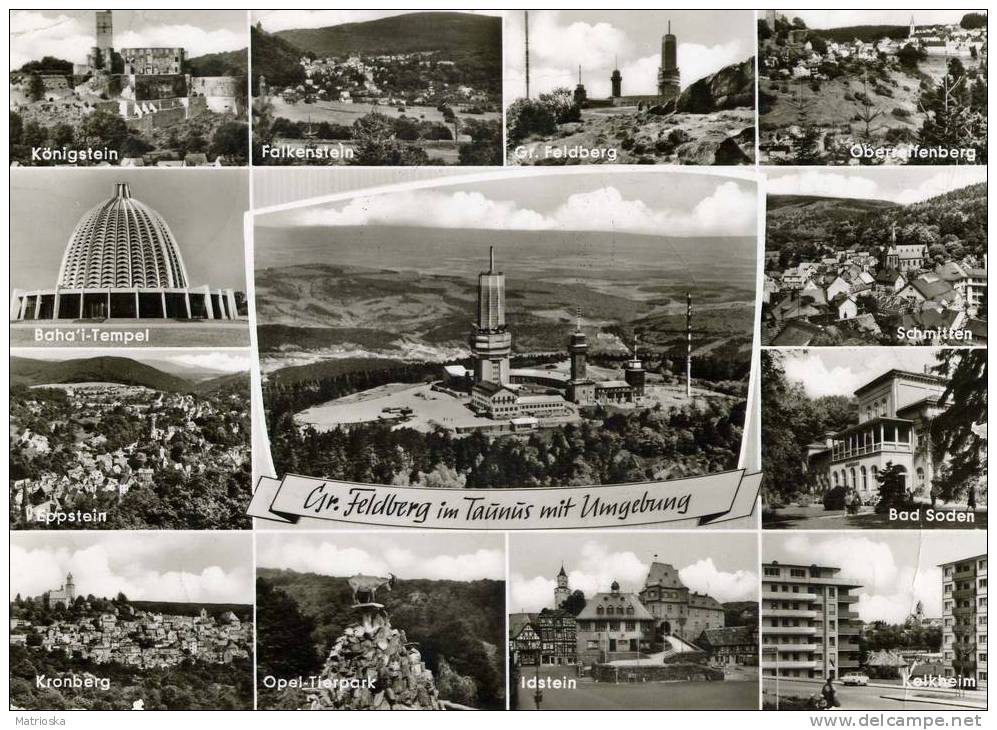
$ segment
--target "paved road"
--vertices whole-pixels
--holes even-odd
[[[903,688],[865,687],[846,687],[836,681],[835,688],[842,710],[909,710],[913,711],[938,710],[956,711],[960,709],[949,704],[922,702],[906,702],[894,699],[885,699],[884,695],[897,697],[905,695]],[[820,683],[784,679],[780,679],[778,683],[780,697],[808,697],[820,691]],[[776,681],[767,677],[762,684],[766,700],[770,700],[776,688]],[[951,701],[958,701],[959,697],[953,694]],[[967,705],[967,709],[979,709],[972,705]]]
[[[580,677],[576,689],[544,689],[541,710],[681,710],[730,709],[758,710],[758,686],[755,681],[697,682],[652,682],[637,684],[612,684],[595,682],[586,677]],[[518,690],[517,710],[535,710],[533,690],[520,686]],[[541,676],[576,678],[572,667],[541,669]],[[532,668],[524,668],[526,678],[534,675]]]

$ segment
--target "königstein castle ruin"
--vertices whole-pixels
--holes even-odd
[[[241,115],[244,95],[238,87],[246,81],[234,76],[194,76],[186,71],[187,53],[183,47],[155,47],[115,48],[112,11],[102,10],[95,13],[95,45],[91,47],[85,63],[73,65],[72,75],[42,74],[46,100],[54,101],[75,95],[94,111],[101,110],[119,115],[134,130],[147,133],[189,119],[203,110]]]

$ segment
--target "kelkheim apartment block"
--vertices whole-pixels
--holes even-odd
[[[838,577],[840,569],[813,565],[788,565],[772,562],[763,564],[762,605],[762,668],[764,676],[811,678],[838,677],[859,667],[860,621],[852,608],[859,598],[853,594],[860,586]]]

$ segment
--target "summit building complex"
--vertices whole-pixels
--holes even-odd
[[[471,408],[478,414],[495,420],[532,419],[573,415],[574,406],[588,406],[600,404],[636,405],[641,403],[645,395],[645,371],[635,348],[624,369],[624,379],[597,380],[589,376],[587,367],[588,341],[579,323],[569,339],[570,367],[568,372],[555,369],[510,367],[513,336],[506,323],[505,274],[496,269],[493,248],[489,260],[489,270],[479,273],[476,320],[468,339],[474,362],[471,371],[459,365],[446,367],[449,379],[471,379]]]

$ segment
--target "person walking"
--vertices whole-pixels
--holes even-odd
[[[833,684],[833,680],[831,675],[828,675],[824,684],[821,689],[821,695],[828,709],[840,706]]]

